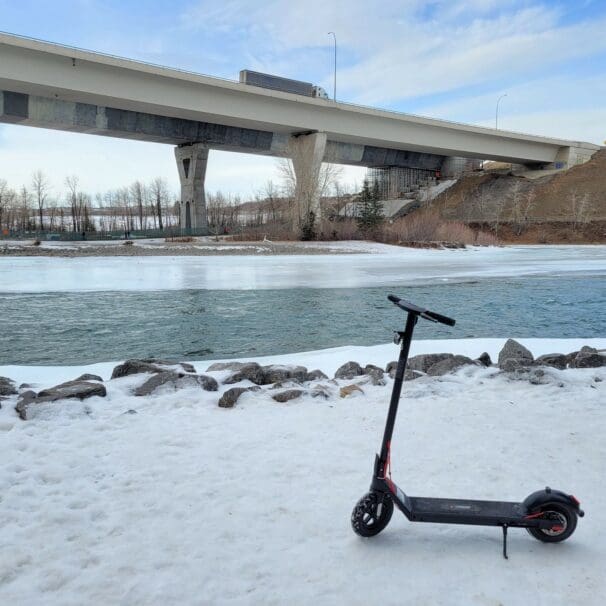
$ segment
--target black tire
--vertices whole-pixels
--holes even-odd
[[[577,522],[577,515],[575,511],[570,508],[563,505],[562,504],[545,504],[541,509],[542,513],[542,518],[560,520],[560,529],[556,530],[535,528],[527,528],[527,531],[535,538],[543,542],[550,543],[562,542],[571,536],[576,528]]]
[[[387,526],[392,516],[394,507],[392,497],[387,493],[383,493],[372,491],[362,497],[355,506],[352,513],[351,520],[353,529],[359,536],[366,537],[376,536]]]

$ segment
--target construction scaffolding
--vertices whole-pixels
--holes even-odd
[[[379,195],[382,200],[398,199],[407,197],[422,187],[435,183],[436,171],[412,168],[392,167],[374,167],[368,169],[366,176],[371,188],[378,187]]]

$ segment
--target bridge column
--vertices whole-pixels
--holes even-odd
[[[180,145],[175,148],[175,156],[181,184],[180,211],[180,228],[185,229],[208,231],[208,225],[204,185],[209,149],[205,144],[199,143]]]
[[[319,180],[321,164],[325,154],[327,137],[326,133],[318,132],[309,134],[294,136],[290,139],[287,152],[292,161],[296,182],[294,195],[295,199],[295,206],[293,216],[293,226],[304,233],[307,228],[313,228],[313,223],[321,218]]]

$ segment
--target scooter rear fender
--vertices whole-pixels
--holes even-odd
[[[560,504],[568,507],[574,510],[579,517],[584,517],[584,512],[580,507],[580,502],[572,495],[567,494],[563,492],[546,487],[544,490],[540,490],[535,492],[530,495],[523,501],[523,505],[528,514],[536,513],[549,504]]]

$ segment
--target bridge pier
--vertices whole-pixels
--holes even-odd
[[[208,146],[201,143],[194,143],[179,146],[175,148],[175,156],[181,184],[181,195],[179,204],[180,212],[180,227],[185,230],[208,231],[208,224],[204,184],[209,152]]]
[[[288,145],[287,154],[291,157],[296,180],[294,196],[295,200],[293,212],[293,225],[295,229],[303,231],[307,228],[313,229],[314,223],[321,218],[319,181],[321,165],[326,151],[327,134],[323,132],[315,132],[315,133],[296,135],[291,138]]]

